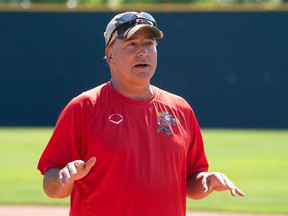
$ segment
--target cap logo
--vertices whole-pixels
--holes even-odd
[[[136,23],[138,24],[142,24],[147,23],[147,21],[143,19],[136,19]]]

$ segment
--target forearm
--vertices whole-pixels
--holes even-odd
[[[48,196],[52,198],[64,198],[70,195],[72,191],[73,187],[73,183],[69,184],[62,185],[60,182],[59,177],[59,173],[60,169],[56,168],[50,168],[45,172],[44,177],[43,184],[43,188],[45,192],[47,195]]]
[[[196,200],[201,199],[207,196],[212,192],[210,191],[206,191],[205,193],[203,186],[203,177],[205,172],[197,172],[199,173],[195,173],[192,175],[187,179],[187,183],[186,196],[189,198],[194,199]]]

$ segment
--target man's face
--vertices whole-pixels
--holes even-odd
[[[137,84],[145,84],[150,83],[150,80],[154,74],[156,69],[157,63],[157,48],[156,50],[157,43],[152,33],[148,29],[144,28],[135,33],[132,37],[126,40],[122,40],[116,39],[111,47],[108,47],[106,51],[106,57],[109,62],[112,75],[112,79],[115,79],[119,81],[124,81],[124,83]]]

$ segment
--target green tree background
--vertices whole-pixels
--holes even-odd
[[[288,0],[0,0],[0,3],[19,3],[23,2],[38,3],[49,3],[53,4],[57,3],[64,4],[68,2],[69,1],[73,1],[78,3],[76,4],[109,4],[113,3],[118,4],[155,4],[153,3],[158,4],[173,3],[177,4],[182,3],[213,3],[217,3],[221,4],[226,3],[241,3],[239,4],[246,3],[273,3],[277,4],[286,3],[288,2]]]

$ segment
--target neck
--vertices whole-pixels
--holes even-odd
[[[124,96],[133,100],[146,100],[152,97],[154,92],[153,89],[153,88],[150,84],[143,86],[127,86],[120,85],[116,82],[111,79],[110,81],[110,85],[117,91]]]

